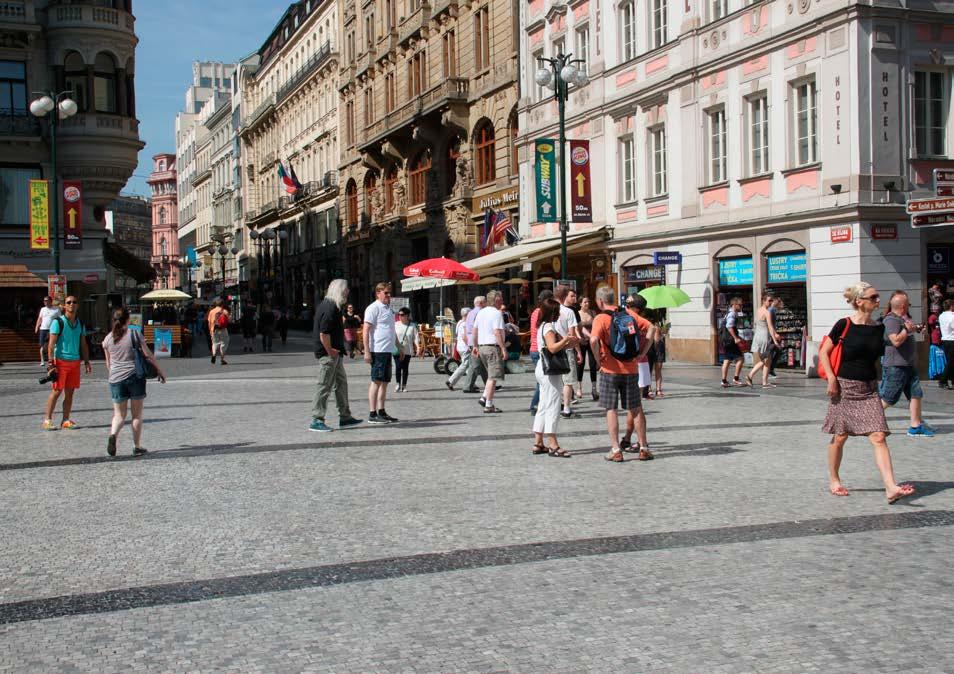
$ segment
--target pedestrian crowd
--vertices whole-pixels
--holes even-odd
[[[611,286],[598,287],[593,298],[581,297],[567,284],[541,291],[530,317],[529,349],[536,385],[530,401],[532,453],[567,459],[574,455],[559,442],[559,423],[580,417],[573,408],[584,399],[586,374],[589,369],[590,396],[604,412],[609,446],[605,460],[622,463],[627,452],[641,461],[653,460],[643,401],[662,397],[668,323],[662,315],[651,315],[641,294],[620,297]],[[818,372],[827,379],[828,410],[821,430],[832,437],[828,447],[829,490],[836,497],[850,494],[839,473],[847,438],[865,435],[871,444],[889,504],[914,494],[914,485],[896,482],[887,440],[886,410],[906,398],[910,417],[907,436],[931,438],[935,432],[922,418],[923,389],[918,375],[916,336],[929,330],[932,344],[947,357],[938,379],[941,389],[954,386],[954,300],[942,300],[925,323],[916,324],[910,314],[910,300],[904,291],[896,290],[887,298],[886,311],[877,317],[882,297],[871,285],[860,281],[843,292],[851,313],[836,322],[819,348]],[[374,300],[361,315],[355,312],[346,280],[334,279],[314,312],[314,351],[318,367],[309,429],[321,433],[335,430],[326,422],[329,398],[334,394],[340,429],[363,423],[350,408],[344,359],[362,356],[370,369],[367,424],[393,424],[400,421],[387,412],[388,388],[393,378],[395,394],[407,391],[412,357],[424,357],[424,338],[407,307],[392,311],[390,284],[382,282],[374,287]],[[499,292],[493,289],[463,308],[453,331],[455,369],[445,382],[446,389],[480,394],[478,399],[483,415],[501,414],[494,397],[505,381],[516,329]],[[91,373],[89,352],[75,297],[69,296],[59,310],[47,296],[36,322],[42,364],[48,368],[51,390],[42,427],[47,430],[78,428],[70,415],[81,372]],[[141,442],[146,379],[166,379],[140,331],[131,329],[126,308],[113,312],[113,327],[103,342],[113,414],[107,445],[108,455],[116,456],[118,435],[130,410],[134,455],[147,454]],[[775,388],[773,366],[781,342],[775,320],[782,300],[765,292],[753,316],[754,331],[747,347],[752,355],[752,367],[743,379],[742,298],[733,297],[717,331],[722,353],[721,387],[754,387],[757,375],[763,388]],[[283,343],[287,340],[288,316],[265,305],[257,324],[243,316],[241,327],[246,352],[256,329],[262,336],[262,350],[270,352],[276,329]],[[205,317],[211,344],[211,362],[226,365],[231,317],[228,306],[219,298]],[[62,421],[54,424],[55,408],[62,395]]]

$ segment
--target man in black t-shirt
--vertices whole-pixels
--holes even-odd
[[[352,416],[348,399],[347,379],[342,356],[344,349],[344,338],[342,316],[342,309],[347,303],[349,292],[347,282],[343,279],[335,279],[329,285],[325,298],[316,308],[314,324],[315,346],[314,352],[318,362],[318,379],[313,401],[312,422],[308,429],[317,432],[331,432],[333,429],[325,424],[325,417],[329,395],[334,392],[339,415],[339,428],[355,425],[362,422]]]

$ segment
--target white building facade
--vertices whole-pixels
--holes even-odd
[[[930,261],[954,239],[954,228],[912,229],[904,209],[905,198],[930,195],[933,169],[954,166],[950,94],[954,49],[953,4],[925,2],[899,9],[895,6],[802,1],[746,3],[720,0],[690,6],[670,0],[553,3],[536,0],[521,6],[521,228],[525,246],[557,234],[557,224],[535,222],[533,139],[557,137],[556,104],[534,81],[536,57],[568,52],[587,60],[591,83],[571,94],[567,106],[567,137],[590,140],[594,222],[571,224],[571,238],[605,230],[606,241],[575,249],[564,273],[589,293],[606,282],[625,294],[662,281],[683,288],[693,301],[667,313],[672,326],[668,344],[671,357],[708,364],[719,360],[715,328],[729,298],[740,295],[750,316],[761,292],[769,288],[784,298],[786,307],[779,322],[786,342],[785,365],[811,370],[819,340],[848,309],[840,293],[861,278],[888,292],[897,287],[909,291],[919,321],[928,280],[953,278],[952,270]],[[556,262],[549,254],[532,263],[534,273],[557,275]],[[653,253],[680,253],[682,263],[656,266]]]

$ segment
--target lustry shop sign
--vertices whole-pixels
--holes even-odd
[[[805,282],[807,277],[807,262],[805,253],[796,253],[794,254],[772,255],[766,257],[768,283],[774,283]]]
[[[752,286],[754,275],[754,269],[752,257],[745,258],[737,258],[723,259],[719,260],[719,283],[720,287],[729,286]]]

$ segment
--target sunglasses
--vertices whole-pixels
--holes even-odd
[[[75,301],[74,301],[67,301],[63,304],[68,305],[74,305],[79,303]]]
[[[876,293],[875,294],[861,297],[862,300],[875,301],[880,300],[880,294]]]

